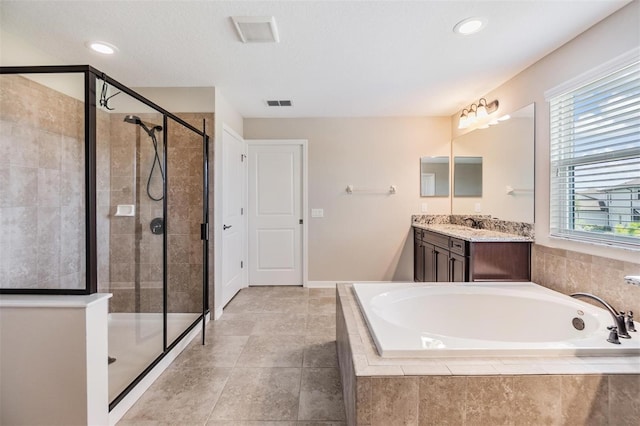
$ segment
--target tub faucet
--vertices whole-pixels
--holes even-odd
[[[582,297],[591,299],[596,301],[603,305],[610,313],[614,320],[614,327],[616,327],[618,336],[622,338],[630,338],[632,337],[628,334],[625,322],[625,315],[623,311],[617,312],[612,306],[602,299],[594,295],[587,293],[576,293],[569,295],[575,298]]]

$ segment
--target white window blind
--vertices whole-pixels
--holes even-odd
[[[618,70],[587,84],[550,98],[550,133],[551,189],[550,212],[551,235],[579,240],[599,242],[613,245],[640,248],[640,62],[636,59]]]

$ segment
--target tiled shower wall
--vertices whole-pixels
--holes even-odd
[[[154,151],[151,138],[137,126],[123,122],[124,114],[111,113],[110,118],[110,175],[111,182],[110,203],[110,290],[113,294],[111,312],[162,312],[163,237],[152,233],[149,226],[152,218],[163,218],[162,201],[153,201],[147,194],[147,181],[153,162]],[[202,220],[202,138],[169,119],[168,124],[168,166],[167,177],[168,187],[166,232],[168,240],[167,266],[168,282],[168,312],[199,312],[202,307],[202,242],[200,238],[200,224]],[[208,127],[213,123],[213,114],[189,113],[180,116],[200,129],[203,117],[208,120]],[[114,217],[118,204],[136,204],[137,213],[135,217]],[[157,164],[150,187],[154,199],[162,195],[162,182]],[[144,122],[162,126],[162,116],[158,114],[137,114]],[[162,132],[157,132],[159,153],[162,159]]]
[[[84,103],[19,75],[2,75],[0,82],[0,237],[0,286],[7,288],[84,288],[85,282]],[[152,201],[146,194],[147,179],[153,158],[152,141],[138,126],[123,122],[125,113],[110,113],[97,109],[97,207],[98,291],[114,293],[111,305],[112,312],[162,312],[162,236],[151,234],[149,223],[155,217],[162,217],[162,201]],[[199,312],[202,305],[202,256],[199,225],[202,221],[202,139],[169,119],[169,150],[168,243],[169,312]],[[207,119],[207,128],[212,130],[213,114],[188,113],[180,116],[198,128],[202,128],[202,119]],[[135,204],[136,217],[114,217],[117,204]],[[162,192],[162,182],[156,165],[151,187],[152,194],[157,198]],[[146,123],[163,124],[161,114],[138,114]],[[162,132],[157,136],[162,150]]]
[[[2,75],[0,79],[0,286],[7,288],[81,289],[85,287],[85,233],[84,164],[84,103],[18,75]]]
[[[565,294],[580,292],[591,293],[602,298],[619,310],[640,312],[640,287],[627,284],[624,280],[625,275],[640,275],[640,263],[625,262],[617,260],[534,244],[532,252],[532,281]]]

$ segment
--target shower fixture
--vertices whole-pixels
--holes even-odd
[[[137,116],[133,115],[126,115],[123,121],[140,126],[148,135],[152,140],[154,151],[154,158],[148,178],[146,187],[149,198],[155,201],[160,201],[164,198],[162,194],[158,199],[151,195],[150,188],[151,180],[157,163],[162,180],[164,184],[164,174],[158,152],[158,143],[155,132],[163,130],[162,126],[156,125],[150,128],[146,126],[144,122]]]

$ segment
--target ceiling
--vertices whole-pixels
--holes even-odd
[[[90,64],[130,87],[218,87],[243,117],[432,116],[448,116],[498,86],[629,2],[608,0],[488,1],[86,1],[2,1],[0,5],[0,24],[3,29],[68,64]],[[280,43],[245,44],[240,42],[230,16],[275,16],[280,37]],[[489,20],[484,30],[471,36],[460,36],[451,30],[456,23],[471,16],[480,16]],[[117,54],[107,58],[84,47],[88,40],[104,40],[118,47]],[[293,107],[266,107],[266,99],[291,99]]]

